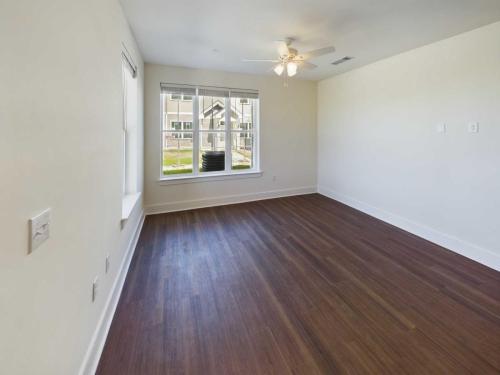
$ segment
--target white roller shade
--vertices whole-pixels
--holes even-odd
[[[244,90],[233,89],[230,92],[231,97],[239,98],[256,99],[260,96],[259,95],[258,91]]]
[[[164,94],[175,94],[192,95],[196,95],[196,87],[194,86],[182,85],[174,85],[161,83],[161,93]]]
[[[232,97],[239,98],[258,99],[259,95],[258,91],[254,90],[237,89],[229,88],[223,88],[202,86],[198,86],[198,95],[200,96],[221,97],[225,98]],[[161,83],[161,92],[164,93],[173,94],[196,95],[196,86],[176,84]]]
[[[225,97],[223,98],[229,97],[229,89],[217,88],[204,87],[200,87],[199,90],[199,95],[202,96]]]

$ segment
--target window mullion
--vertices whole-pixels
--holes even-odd
[[[227,97],[225,100],[225,106],[226,110],[225,111],[225,173],[231,173],[232,159],[231,146],[232,141],[231,126],[231,97]]]
[[[199,102],[198,89],[196,89],[196,94],[193,99],[193,157],[193,174],[198,176],[199,172],[199,115]]]

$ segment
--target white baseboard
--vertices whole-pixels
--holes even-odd
[[[99,320],[91,340],[85,356],[79,371],[79,375],[94,375],[97,368],[102,351],[113,319],[126,277],[143,225],[145,218],[144,212],[141,212],[140,218],[127,248],[118,272]]]
[[[145,207],[145,211],[147,215],[180,211],[191,209],[210,207],[261,200],[289,196],[314,193],[317,191],[316,186],[307,186],[303,187],[284,189],[246,194],[230,195],[226,196],[174,202],[151,205]]]
[[[498,271],[500,271],[500,256],[490,250],[472,244],[450,235],[435,230],[419,223],[414,222],[405,218],[386,211],[337,192],[324,186],[318,186],[318,192],[323,195],[338,201],[365,213],[404,230],[466,257]]]

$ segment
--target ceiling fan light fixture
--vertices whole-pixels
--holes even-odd
[[[294,62],[289,62],[287,65],[287,75],[290,77],[292,77],[296,75],[297,73],[298,65]]]
[[[273,69],[275,73],[279,76],[281,76],[284,70],[284,67],[282,63],[278,64],[273,68],[275,69]]]

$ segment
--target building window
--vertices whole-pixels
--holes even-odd
[[[182,122],[178,121],[171,121],[171,129],[174,130],[181,130],[182,126]]]
[[[161,173],[162,179],[177,178],[181,176],[189,176],[194,177],[215,174],[228,174],[258,171],[258,113],[259,101],[257,92],[250,90],[214,88],[161,84],[161,99],[163,115],[162,134],[162,154]],[[186,97],[190,100],[180,100]]]

